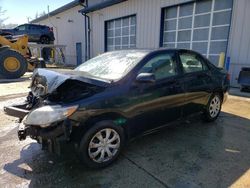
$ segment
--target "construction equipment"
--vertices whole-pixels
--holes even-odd
[[[11,79],[18,78],[25,74],[27,70],[33,71],[35,68],[40,67],[45,67],[45,63],[42,61],[31,57],[31,54],[28,48],[28,39],[27,35],[19,35],[21,36],[16,36],[10,40],[9,40],[2,36],[0,36],[0,77],[2,78],[6,78]]]

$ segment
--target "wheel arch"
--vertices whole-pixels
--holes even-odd
[[[50,40],[48,41],[51,41],[51,37],[50,36],[46,34],[42,34],[40,37],[40,41],[42,38],[42,37],[46,37]]]
[[[218,93],[220,96],[222,101],[224,101],[224,92],[222,88],[216,88],[213,92],[213,94]]]
[[[77,142],[81,139],[82,135],[88,131],[93,125],[99,122],[110,121],[112,121],[115,125],[120,126],[123,128],[124,132],[126,141],[129,137],[128,127],[126,125],[128,119],[122,115],[116,112],[109,112],[101,114],[100,114],[96,116],[93,116],[89,118],[84,122],[80,122],[80,125],[76,128],[77,130],[73,132],[77,133],[74,135],[74,140],[76,139]]]

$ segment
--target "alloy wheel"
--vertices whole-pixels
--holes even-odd
[[[91,159],[95,162],[100,163],[106,162],[112,159],[117,153],[120,147],[120,135],[113,129],[109,128],[105,128],[97,132],[92,138],[89,144],[88,149],[88,154]]]
[[[220,111],[221,103],[220,98],[218,96],[214,96],[210,103],[209,110],[210,116],[213,118],[217,116]]]

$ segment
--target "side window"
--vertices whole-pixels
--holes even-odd
[[[154,57],[146,63],[140,71],[140,73],[154,73],[156,80],[158,80],[166,78],[177,75],[177,69],[176,65],[175,54],[173,53],[167,53],[165,54],[161,54]]]
[[[19,31],[23,31],[27,28],[26,27],[25,25],[20,25],[22,26],[18,26]]]
[[[195,55],[197,54],[185,53],[180,53],[180,57],[184,73],[189,73],[203,71],[208,69],[204,62],[199,58]]]

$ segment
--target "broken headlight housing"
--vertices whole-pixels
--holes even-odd
[[[29,125],[37,125],[41,127],[46,127],[55,122],[61,121],[65,119],[71,115],[77,110],[78,106],[78,105],[73,106],[69,106],[65,107],[65,106],[56,105],[52,106],[48,105],[36,109],[30,112],[27,116],[24,122],[24,124]]]

